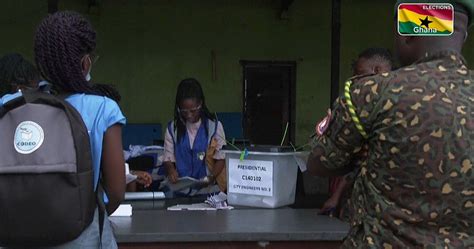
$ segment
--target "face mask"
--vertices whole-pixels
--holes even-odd
[[[90,71],[91,71],[90,69],[88,73],[85,77],[86,81],[90,82],[91,78],[91,74]]]
[[[90,63],[89,71],[88,72],[86,76],[85,75],[85,80],[89,82],[90,82],[91,78],[91,74],[92,62],[90,57],[88,56],[87,58],[89,59]]]
[[[90,65],[89,70],[86,76],[85,77],[86,81],[90,82],[91,80],[91,76],[92,62],[90,58],[91,57],[88,57],[90,62]]]

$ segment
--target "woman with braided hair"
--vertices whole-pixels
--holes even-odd
[[[204,93],[201,84],[195,78],[188,78],[181,81],[178,86],[175,100],[174,119],[168,123],[167,129],[165,133],[164,154],[164,165],[169,182],[174,183],[178,182],[179,178],[186,177],[190,177],[204,181],[208,186],[204,188],[200,186],[178,191],[174,193],[169,192],[170,196],[186,196],[201,195],[221,191],[225,192],[227,187],[225,164],[225,155],[221,150],[226,144],[224,128],[215,115],[210,112],[206,104]]]
[[[104,198],[108,215],[117,209],[124,196],[125,188],[124,161],[122,149],[121,132],[122,126],[125,122],[125,118],[116,102],[108,97],[108,93],[103,91],[104,87],[90,84],[90,73],[93,59],[92,54],[96,46],[96,34],[89,22],[79,14],[72,12],[58,12],[45,18],[40,24],[36,32],[34,44],[35,60],[38,68],[45,79],[52,84],[54,90],[61,94],[68,96],[66,100],[80,113],[89,132],[94,172],[94,185],[96,189],[99,181],[99,173],[101,172],[102,184],[107,194]],[[93,222],[82,233],[78,238],[66,244],[54,248],[99,248],[101,243],[101,248],[118,248],[108,218],[104,220],[102,239],[99,238],[99,228],[98,211],[96,210]]]

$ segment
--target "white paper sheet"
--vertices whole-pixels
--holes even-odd
[[[118,216],[127,217],[132,216],[132,208],[131,204],[121,204],[114,213],[111,214],[111,216]]]

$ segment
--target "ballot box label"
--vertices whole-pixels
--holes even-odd
[[[273,161],[249,160],[229,159],[229,192],[232,193],[266,196],[273,197]]]

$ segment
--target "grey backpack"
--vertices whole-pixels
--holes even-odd
[[[89,138],[88,132],[81,116],[74,107],[61,98],[37,91],[26,91],[19,97],[8,102],[0,108],[0,246],[20,247],[31,246],[35,247],[59,245],[77,238],[86,227],[92,222],[96,205],[96,193],[93,188],[93,172]]]

